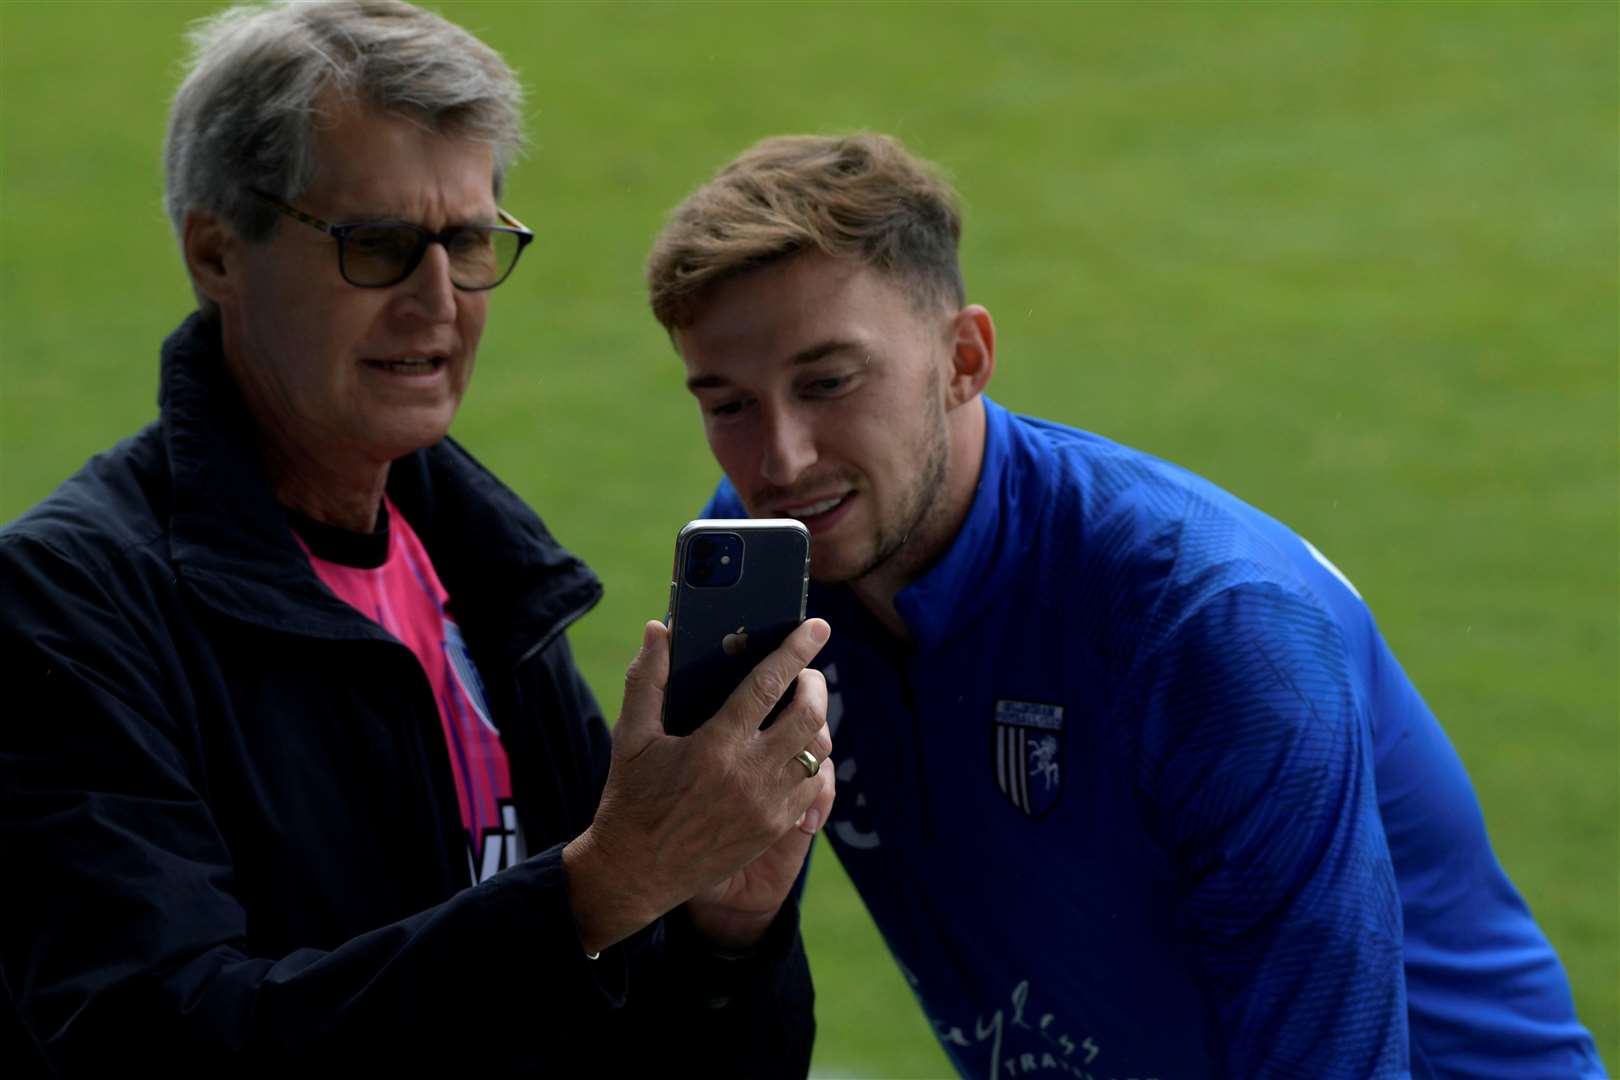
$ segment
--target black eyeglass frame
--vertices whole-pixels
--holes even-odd
[[[457,225],[435,232],[415,223],[400,221],[373,221],[342,224],[333,224],[299,210],[276,197],[255,188],[246,188],[249,193],[271,205],[283,214],[331,236],[337,243],[340,274],[347,283],[358,288],[387,288],[407,279],[419,266],[430,244],[439,243],[449,249],[448,242],[467,232],[495,232],[517,236],[518,247],[510,264],[498,279],[487,285],[467,286],[450,279],[455,288],[468,292],[487,291],[503,283],[518,263],[523,251],[534,238],[534,233],[504,209],[497,208],[497,213],[505,225]],[[349,276],[345,258],[347,236],[357,229],[371,228],[386,225],[411,229],[419,235],[419,243],[398,277],[382,283],[364,284],[355,281]]]

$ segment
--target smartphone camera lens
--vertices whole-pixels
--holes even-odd
[[[737,533],[712,533],[696,539],[690,544],[684,578],[692,585],[709,588],[721,588],[733,585],[741,578],[743,564],[743,539]]]

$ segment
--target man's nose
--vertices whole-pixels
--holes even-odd
[[[441,242],[428,243],[420,262],[408,277],[401,283],[408,309],[415,316],[429,322],[451,322],[456,316],[456,290],[451,280],[449,253]]]
[[[790,487],[818,458],[814,434],[810,424],[793,408],[774,407],[762,410],[763,438],[761,473],[767,482],[776,487]]]

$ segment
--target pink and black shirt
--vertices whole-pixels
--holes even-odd
[[[483,686],[458,627],[447,608],[449,598],[418,536],[386,496],[378,529],[366,535],[327,525],[289,509],[289,521],[316,574],[331,591],[413,651],[427,676],[437,704],[466,836],[470,875],[474,884],[527,857],[514,805],[507,754],[488,712]]]

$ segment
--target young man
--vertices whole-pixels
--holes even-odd
[[[614,740],[571,657],[564,631],[600,597],[601,585],[517,498],[446,435],[471,376],[491,293],[514,269],[529,233],[498,206],[504,170],[519,144],[520,89],[501,57],[462,29],[398,0],[236,7],[204,22],[169,121],[166,197],[200,308],[164,343],[160,419],[96,459],[0,534],[0,633],[13,705],[0,729],[0,835],[11,870],[0,937],[0,982],[22,1023],[0,1028],[60,1075],[110,1076],[145,1058],[169,1075],[805,1075],[813,1029],[810,987],[789,891],[833,795],[822,676],[800,671],[826,637],[825,623],[808,623],[755,670],[748,688],[689,739],[665,737],[659,722],[668,650],[661,626],[646,626]],[[797,678],[796,700],[768,732],[758,731],[769,705]]]
[[[818,662],[829,684],[842,792],[829,827],[833,844],[958,1069],[966,1076],[1198,1077],[1601,1076],[1558,960],[1493,856],[1470,784],[1443,732],[1386,647],[1354,587],[1314,548],[1279,523],[1186,471],[1079,430],[1008,413],[983,396],[997,357],[991,314],[966,300],[956,254],[960,228],[955,197],[929,167],[883,136],[769,138],[744,154],[678,207],[649,257],[650,303],[682,356],[710,446],[726,474],[707,514],[800,517],[813,533],[811,608],[838,631]]]

